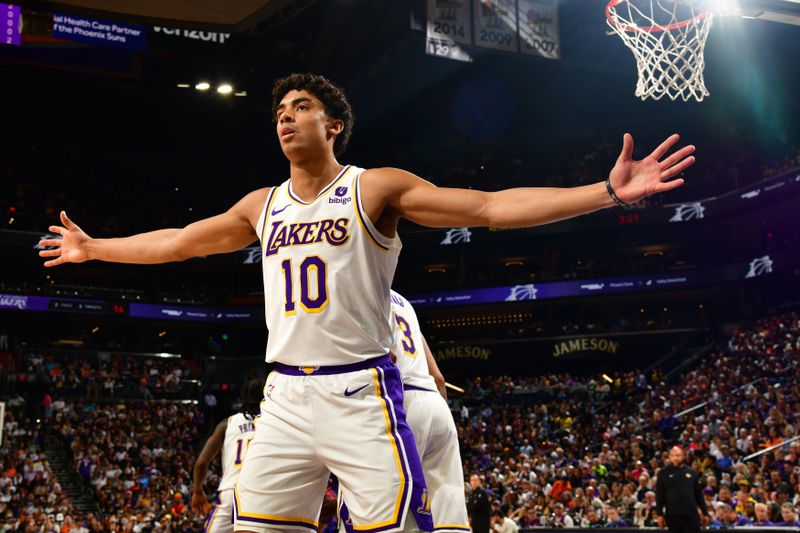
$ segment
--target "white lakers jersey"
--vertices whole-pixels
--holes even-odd
[[[399,237],[390,239],[379,233],[364,212],[359,191],[359,178],[364,169],[348,166],[310,202],[304,202],[293,192],[290,179],[270,192],[257,229],[261,241],[266,317],[269,333],[266,361],[309,367],[355,363],[389,353],[393,338],[389,299],[390,289],[401,245]]]
[[[403,385],[426,389],[435,392],[437,388],[434,379],[430,374],[423,346],[423,338],[418,319],[412,306],[404,297],[395,291],[391,291],[391,301],[392,317],[395,327],[394,344],[392,350],[396,357],[396,364],[401,374]]]
[[[218,491],[233,489],[236,483],[237,478],[248,447],[254,435],[254,425],[252,416],[241,413],[237,413],[228,417],[226,430],[224,438],[221,458],[223,471],[219,486]]]

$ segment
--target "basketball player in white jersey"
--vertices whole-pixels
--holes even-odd
[[[262,382],[257,379],[249,379],[243,383],[240,394],[241,412],[232,415],[221,421],[206,442],[195,463],[193,477],[193,494],[191,504],[192,509],[195,513],[207,516],[204,528],[204,533],[233,533],[233,491],[246,453],[254,434],[254,419],[260,412],[260,404],[262,397]],[[217,490],[218,503],[208,513],[210,505],[206,498],[203,488],[210,463],[221,450],[222,475]]]
[[[607,180],[575,188],[520,188],[490,193],[464,189],[440,188],[408,172],[393,168],[366,169],[339,163],[352,131],[353,115],[344,93],[323,76],[297,74],[278,80],[273,89],[273,117],[280,146],[290,163],[289,178],[279,186],[258,189],[245,196],[225,213],[174,229],[166,229],[115,239],[92,239],[62,212],[61,225],[50,227],[63,238],[41,240],[46,266],[90,260],[150,264],[234,251],[261,239],[266,313],[269,334],[266,359],[277,364],[264,389],[267,397],[235,491],[234,512],[237,532],[304,531],[316,529],[320,501],[331,471],[351,497],[348,503],[354,529],[363,533],[433,528],[414,438],[404,418],[400,374],[387,355],[393,341],[389,292],[401,244],[395,230],[401,216],[428,227],[528,227],[554,222],[623,203],[634,203],[649,195],[674,189],[684,182],[675,176],[694,163],[692,145],[666,155],[679,138],[673,134],[641,162],[633,160],[633,137],[625,134],[622,151]],[[428,128],[423,101],[417,116],[392,118],[415,121]]]
[[[456,426],[446,400],[446,391],[443,377],[423,336],[416,313],[410,303],[399,293],[391,290],[391,303],[392,319],[395,324],[395,340],[392,350],[402,379],[404,391],[404,405],[407,421],[413,432],[427,486],[435,532],[463,533],[470,530],[465,498],[463,468],[461,460]],[[344,528],[348,533],[352,533],[347,505],[348,495],[342,490],[342,503],[339,512]]]

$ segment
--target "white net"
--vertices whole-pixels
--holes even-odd
[[[633,52],[637,63],[638,79],[635,95],[643,100],[650,98],[658,100],[665,95],[674,101],[680,97],[685,101],[693,98],[699,102],[709,95],[704,83],[704,46],[714,18],[710,12],[701,10],[690,3],[684,3],[667,0],[611,0],[606,7],[607,22]]]

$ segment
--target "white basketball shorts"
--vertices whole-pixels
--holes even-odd
[[[233,489],[228,489],[219,492],[218,495],[219,502],[212,508],[206,521],[203,529],[204,533],[233,533],[234,529],[233,518]]]
[[[438,392],[407,386],[404,393],[404,404],[408,424],[412,428],[426,481],[428,493],[428,504],[431,510],[434,526],[434,531],[460,533],[471,530],[468,519],[465,496],[463,471],[456,427],[446,401]],[[339,515],[344,529],[349,533],[353,531],[349,521],[349,504],[351,497],[340,487],[341,493]]]
[[[292,367],[281,364],[268,376],[260,416],[255,419],[255,434],[245,457],[235,490],[234,505],[235,531],[316,531],[321,504],[330,472],[338,477],[340,489],[350,496],[348,502],[354,530],[361,533],[402,531],[409,513],[413,514],[420,529],[431,531],[433,527],[424,479],[413,435],[405,419],[402,384],[398,370],[387,356],[359,363],[332,367]]]

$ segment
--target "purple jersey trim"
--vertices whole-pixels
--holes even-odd
[[[290,180],[287,190],[288,194],[292,200],[304,205],[309,205],[313,204],[316,200],[325,194],[338,181],[343,177],[346,172],[350,169],[351,165],[346,165],[334,179],[320,191],[316,197],[310,202],[306,202],[301,199],[293,193]]]
[[[426,388],[405,384],[403,386],[404,390],[411,391],[437,392]]]
[[[278,187],[276,186],[271,189],[266,202],[265,207],[262,229],[260,237],[260,241],[262,245],[262,249],[264,246],[264,235],[266,228],[267,224],[267,220],[269,216],[269,211],[273,200],[276,194]]]
[[[368,219],[366,214],[362,210],[359,184],[361,175],[358,175],[355,181],[355,202],[356,212],[363,228],[366,232],[370,240],[380,249],[384,251],[388,251],[389,247],[381,243],[379,239],[373,234],[367,224]]]

